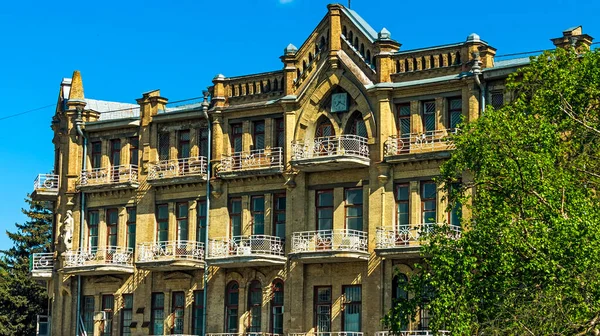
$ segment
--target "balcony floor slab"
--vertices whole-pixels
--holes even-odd
[[[258,168],[244,169],[228,171],[221,171],[217,173],[217,176],[223,179],[231,179],[252,177],[261,176],[276,175],[282,173],[283,169],[282,167],[268,167],[266,168]]]
[[[365,168],[369,167],[370,163],[368,158],[344,155],[338,156],[329,156],[317,157],[306,159],[294,160],[290,161],[291,165],[302,171],[308,172],[329,171],[345,169]]]
[[[153,179],[147,179],[148,183],[153,186],[162,186],[175,185],[184,184],[203,183],[207,181],[206,175],[189,175],[187,176],[178,176],[168,177]]]
[[[120,183],[94,184],[95,185],[79,185],[77,188],[82,191],[89,192],[106,192],[119,190],[130,189],[136,189],[140,186],[138,182],[122,182]]]
[[[32,199],[36,201],[54,201],[57,199],[58,195],[58,191],[56,190],[52,191],[46,190],[34,190],[32,194],[31,195]]]
[[[375,251],[376,255],[388,259],[411,259],[420,257],[421,245],[407,245],[405,246],[400,246],[385,248],[376,248]]]
[[[35,280],[48,280],[52,278],[52,270],[32,270],[31,273],[31,278]]]
[[[287,258],[284,256],[262,255],[241,255],[239,256],[215,257],[211,258],[207,258],[207,263],[212,266],[217,266],[223,268],[253,267],[262,266],[281,266],[286,264]]]
[[[442,150],[444,151],[426,152],[418,152],[402,154],[386,156],[384,159],[386,163],[398,163],[411,162],[433,160],[448,159],[451,155],[451,150]]]
[[[192,260],[178,259],[176,260],[170,259],[166,260],[139,261],[135,263],[137,268],[154,271],[168,271],[179,270],[177,271],[186,270],[196,270],[205,268],[205,262],[202,260]]]
[[[319,263],[350,262],[363,261],[367,261],[369,258],[369,252],[349,251],[330,251],[300,252],[296,252],[290,253],[290,258],[291,260],[306,264]]]
[[[130,265],[84,265],[82,266],[75,266],[65,267],[59,271],[69,275],[90,275],[88,276],[96,275],[119,274],[132,274],[134,271],[134,267]]]

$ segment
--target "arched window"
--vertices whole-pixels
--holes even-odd
[[[409,64],[408,59],[405,59],[404,62],[404,70],[405,72],[409,71]]]
[[[397,273],[392,279],[392,306],[396,305],[399,301],[404,300],[408,300],[408,292],[404,290],[403,286],[408,283],[408,278],[405,274]],[[407,330],[407,324],[401,326],[401,330]]]
[[[226,296],[225,300],[226,304],[226,313],[225,311],[226,319],[226,331],[229,333],[237,333],[238,329],[238,322],[239,316],[238,312],[239,298],[239,286],[236,281],[232,281],[227,284],[226,290]]]
[[[425,56],[422,56],[421,59],[421,68],[418,70],[422,70],[426,69],[426,61]]]
[[[448,52],[447,57],[447,63],[449,66],[454,64],[453,63],[452,58],[453,60],[452,53],[450,52]]]
[[[303,60],[303,62],[302,71],[305,72],[307,68],[307,65],[305,60]]]
[[[371,54],[370,50],[367,50],[366,55],[366,62],[369,64],[371,64]]]
[[[455,64],[457,65],[461,64],[461,56],[459,51],[457,51],[456,54],[456,59]]]
[[[326,40],[324,36],[321,36],[319,49],[321,50],[321,51],[326,49]]]
[[[354,32],[350,31],[348,36],[348,40],[352,45],[353,37],[354,39],[353,34],[353,33]]]
[[[360,112],[356,111],[349,120],[347,128],[346,133],[349,134],[355,135],[367,138],[368,136],[365,123]]]
[[[316,44],[315,43],[315,47],[314,52],[316,56],[320,51],[320,45]]]
[[[270,332],[273,334],[279,334],[283,335],[283,322],[284,300],[284,284],[282,280],[278,279],[273,281],[272,286],[271,312],[270,325]]]
[[[347,30],[346,26],[343,26],[342,33],[342,34],[344,37],[345,39],[347,36]]]
[[[447,65],[445,63],[444,65],[443,58],[443,54],[441,54],[437,57],[439,57],[439,66],[442,67]]]
[[[333,126],[331,122],[327,117],[323,116],[319,121],[317,124],[315,135],[316,138],[323,137],[334,136],[335,132]]]
[[[358,37],[355,37],[354,40],[354,48],[356,49],[360,48],[359,47]]]
[[[300,69],[296,69],[297,79],[298,82],[300,79],[301,74]]]
[[[261,317],[262,295],[262,288],[260,282],[254,279],[250,284],[248,291],[248,307],[250,314],[250,321],[249,332],[261,332]]]
[[[249,85],[247,82],[245,85],[245,91],[244,95],[249,95],[250,93],[249,89]]]
[[[362,42],[360,45],[360,55],[364,58],[365,56],[365,52],[364,45]]]
[[[430,68],[434,68],[435,66],[434,56],[432,55],[430,55],[429,58],[430,64]]]
[[[271,90],[271,83],[270,79],[268,79],[265,86],[263,90],[263,92],[270,92]]]
[[[273,83],[273,89],[274,91],[278,91],[279,87],[278,89],[278,82],[277,78],[274,78]]]
[[[310,51],[309,53],[309,64],[312,63],[313,59],[313,55]]]

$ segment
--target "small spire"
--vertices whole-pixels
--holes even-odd
[[[287,55],[294,55],[299,50],[294,45],[290,43],[284,50],[284,54]]]
[[[378,34],[378,39],[381,40],[387,40],[391,39],[391,33],[384,27]]]
[[[69,101],[85,101],[84,92],[81,75],[79,70],[75,70],[73,73],[72,78],[71,87],[69,95]]]
[[[468,42],[481,42],[480,36],[478,34],[474,33],[473,33],[469,35],[466,40]]]

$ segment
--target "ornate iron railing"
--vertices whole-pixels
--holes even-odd
[[[171,260],[195,260],[200,261],[204,259],[204,243],[195,241],[189,241],[182,240],[178,241],[170,241],[151,243],[142,243],[138,244],[137,253],[137,262],[145,262]]]
[[[96,265],[112,265],[131,266],[133,257],[133,249],[129,248],[114,246],[110,246],[102,248],[97,248],[83,249],[65,252],[65,267],[89,266]]]
[[[461,235],[461,226],[449,225],[442,223],[428,223],[424,224],[399,225],[395,228],[384,228],[378,227],[376,233],[376,248],[391,248],[408,246],[412,243],[421,241],[423,237],[436,231],[436,229],[440,229],[447,226],[449,230],[448,232],[449,238],[458,239]]]
[[[449,135],[457,133],[458,129],[445,129],[443,130],[429,131],[425,133],[411,134],[404,136],[395,136],[389,137],[385,144],[385,156],[389,156],[407,154],[438,151],[449,150],[455,148],[454,143],[450,140]]]
[[[279,237],[267,235],[253,235],[249,236],[235,236],[231,238],[222,238],[212,239],[209,241],[208,252],[208,258],[219,258],[236,256],[255,255],[284,256],[284,244],[281,238]]]
[[[130,182],[137,182],[138,178],[138,165],[121,165],[119,166],[112,166],[104,168],[97,168],[86,171],[82,171],[78,184],[82,186],[108,184]]]
[[[271,148],[256,150],[252,150],[248,152],[237,152],[230,155],[222,155],[221,159],[220,172],[228,172],[254,169],[283,167],[282,151],[282,147],[274,147],[276,148]]]
[[[368,236],[366,232],[348,229],[338,229],[334,230],[325,230],[298,232],[294,232],[292,238],[292,253],[305,252],[343,251],[362,252],[367,252],[368,248]]]
[[[148,168],[148,179],[152,180],[183,176],[202,175],[206,175],[207,169],[207,158],[203,156],[196,157],[184,158],[173,160],[165,160],[150,164]]]
[[[205,335],[210,336],[283,336],[283,334],[270,333],[262,332],[248,332],[244,333],[208,333]]]
[[[354,156],[362,158],[369,158],[368,138],[355,135],[342,135],[340,136],[321,137],[303,142],[296,142],[292,143],[292,160],[296,160],[309,159],[319,157],[348,156]]]
[[[59,176],[52,174],[39,174],[34,181],[34,189],[35,191],[58,192],[59,184]]]
[[[54,253],[33,253],[31,257],[31,263],[30,267],[31,271],[52,271],[54,262]]]
[[[439,330],[441,331],[434,332],[430,330],[413,330],[411,331],[401,331],[397,332],[385,331],[381,331],[375,332],[375,336],[425,336],[446,335],[450,335],[450,331]]]
[[[338,332],[320,332],[300,333],[288,333],[288,336],[362,336],[365,334],[362,332],[356,332],[340,331]]]

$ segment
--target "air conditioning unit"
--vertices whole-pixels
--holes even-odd
[[[105,321],[106,319],[106,312],[104,311],[95,311],[93,315],[93,320],[96,321]]]

